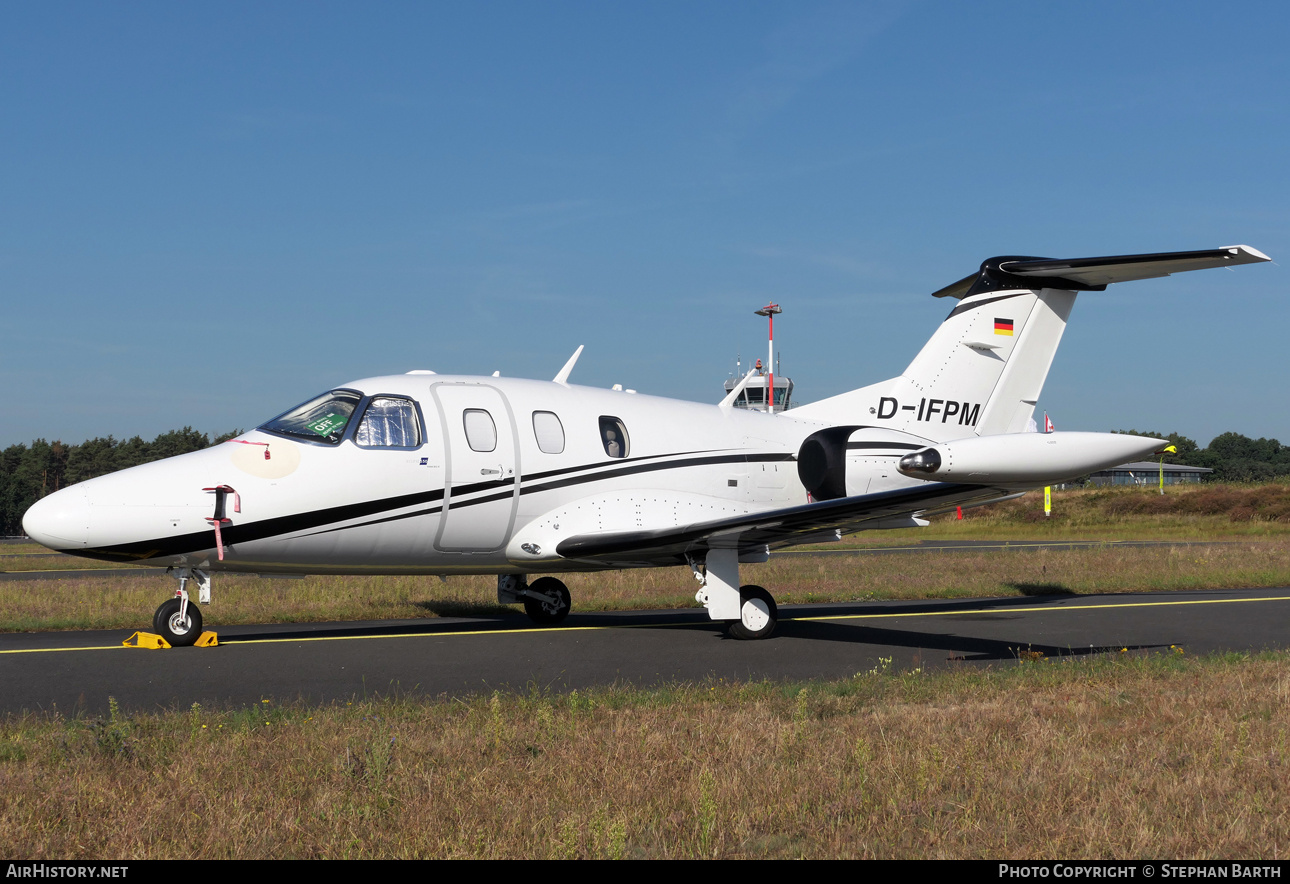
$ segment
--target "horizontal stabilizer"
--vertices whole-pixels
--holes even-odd
[[[951,297],[962,299],[979,292],[1004,288],[1035,288],[1037,284],[1042,287],[1077,290],[1100,290],[1112,283],[1168,276],[1172,273],[1269,261],[1268,256],[1248,246],[1236,245],[1217,249],[1181,252],[1065,259],[1006,256],[987,259],[978,272],[934,293],[934,297]]]

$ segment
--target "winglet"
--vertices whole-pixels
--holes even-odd
[[[1272,259],[1261,251],[1247,245],[1237,245],[1233,246],[1224,247],[1224,250],[1234,255],[1244,252],[1248,256],[1254,261],[1265,261],[1270,262]],[[1240,263],[1247,263],[1243,261]]]
[[[749,379],[756,373],[756,368],[752,368],[743,378],[719,404],[719,407],[726,408],[733,407],[735,401],[747,386]]]
[[[585,345],[579,345],[579,346],[553,380],[556,383],[563,384],[567,384],[568,379],[578,359],[583,351]]]

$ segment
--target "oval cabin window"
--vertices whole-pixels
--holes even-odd
[[[532,416],[533,428],[536,441],[540,451],[549,454],[559,454],[563,452],[565,445],[565,437],[562,424],[556,414],[546,411],[535,411]]]
[[[464,413],[464,428],[469,447],[475,452],[490,452],[495,450],[497,446],[497,433],[495,424],[489,412],[481,409],[467,409]]]
[[[615,417],[607,416],[600,416],[599,425],[604,449],[611,458],[624,458],[628,456],[629,446],[629,441],[625,426],[621,420]]]

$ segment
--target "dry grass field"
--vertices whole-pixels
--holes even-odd
[[[11,716],[0,721],[0,855],[40,858],[278,858],[457,857],[506,858],[1281,858],[1290,853],[1290,654],[1195,659],[1178,647],[1159,655],[1020,660],[992,668],[896,672],[887,660],[842,682],[681,684],[653,689],[618,687],[560,695],[539,691],[460,698],[365,700],[314,708],[263,702],[253,708],[185,709],[105,717]],[[1043,517],[1041,495],[936,521],[922,532],[876,532],[833,545],[905,545],[923,538],[1173,540],[1165,546],[1071,549],[783,556],[745,570],[744,579],[771,586],[780,602],[1112,592],[1290,585],[1290,521],[1278,508],[1290,492],[1274,489],[1172,489],[1164,497],[1140,489],[1058,493],[1052,519]],[[326,577],[289,581],[218,575],[209,624],[418,617],[497,612],[490,578]],[[87,575],[72,580],[0,582],[0,629],[140,628],[174,584],[164,577]],[[685,568],[570,576],[575,611],[693,606],[694,580]]]
[[[1290,585],[1290,536],[1278,539],[1195,546],[1130,547],[1111,545],[1084,549],[943,551],[889,555],[854,554],[774,557],[768,563],[743,567],[743,580],[768,586],[781,604],[875,599],[985,597],[1063,593],[1103,593]],[[483,577],[314,577],[298,580],[275,580],[243,575],[216,575],[212,605],[204,611],[209,627],[232,624],[412,618],[494,614],[506,610],[496,604],[495,578]],[[156,575],[95,577],[91,574],[67,580],[0,581],[0,631],[103,628],[146,629],[156,606],[173,592],[174,580]],[[694,607],[695,581],[686,567],[567,575],[575,612]]]
[[[0,725],[0,854],[25,857],[246,858],[486,857],[491,858],[1186,858],[1282,858],[1290,845],[1290,792],[1283,787],[1290,760],[1290,658],[1278,656],[1192,660],[1176,649],[1150,658],[1018,662],[999,669],[928,674],[874,670],[840,682],[801,684],[697,684],[650,690],[615,688],[567,695],[497,694],[463,700],[354,702],[322,708],[193,709],[105,719],[11,718]]]
[[[862,543],[879,534],[888,542],[897,537],[908,539],[959,539],[1180,540],[1256,539],[1290,536],[1290,481],[1259,485],[1229,485],[1215,484],[1167,486],[1163,495],[1153,486],[1110,486],[1052,491],[1052,515],[1043,513],[1043,491],[1032,492],[1019,499],[963,511],[962,521],[953,513],[933,517],[928,528],[854,535],[853,541]]]
[[[34,542],[6,542],[0,545],[0,572],[35,571],[68,569],[91,570],[130,568],[129,565],[63,555],[54,553]]]

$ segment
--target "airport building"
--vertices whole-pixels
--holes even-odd
[[[1092,473],[1090,477],[1091,483],[1097,485],[1158,485],[1161,477],[1161,463],[1148,461],[1129,463]],[[1199,483],[1205,475],[1213,472],[1212,469],[1164,463],[1163,468],[1163,481],[1165,485],[1192,483]]]
[[[768,388],[772,380],[765,374],[760,373],[749,378],[743,390],[733,403],[734,407],[760,411],[768,411]],[[773,403],[776,412],[782,412],[792,407],[793,380],[776,374],[773,379]],[[725,391],[728,396],[741,383],[742,377],[730,377],[725,383]],[[757,364],[761,366],[760,359]]]

